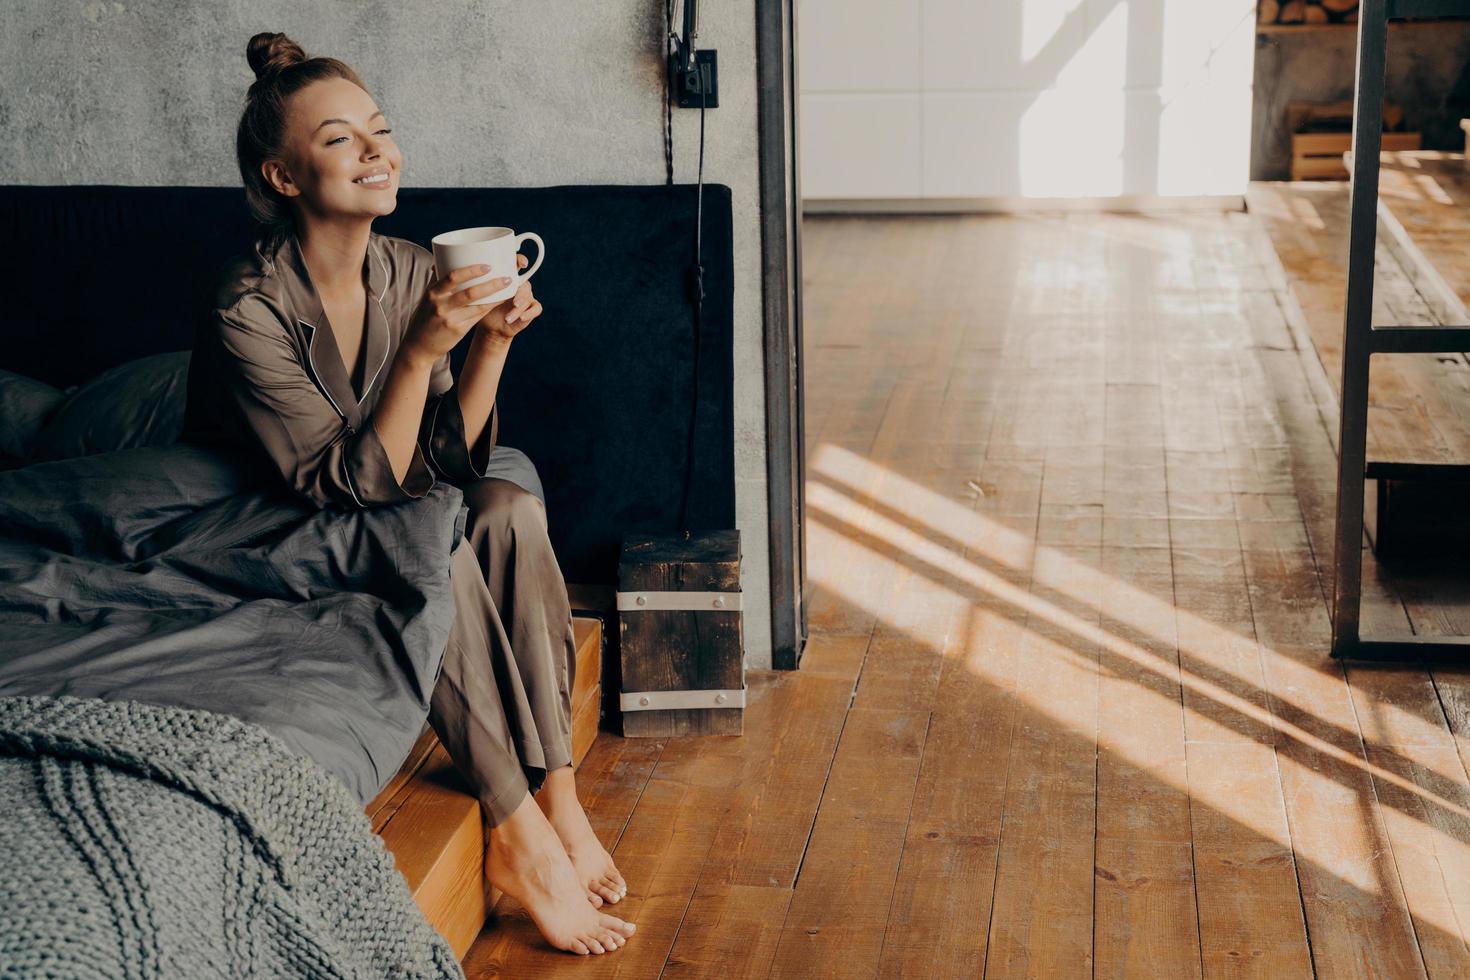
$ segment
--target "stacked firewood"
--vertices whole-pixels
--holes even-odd
[[[1347,23],[1356,22],[1359,0],[1259,0],[1258,24],[1290,24]]]

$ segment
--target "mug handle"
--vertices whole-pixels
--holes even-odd
[[[536,233],[523,233],[515,236],[515,251],[518,253],[523,242],[527,240],[534,240],[538,247],[538,254],[535,262],[523,272],[516,272],[514,279],[514,286],[518,288],[520,284],[527,280],[537,271],[545,256],[545,248],[541,238]]]

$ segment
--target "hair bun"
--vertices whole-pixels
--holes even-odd
[[[307,60],[305,53],[299,45],[283,33],[262,32],[253,36],[247,44],[247,59],[258,79],[268,74]]]

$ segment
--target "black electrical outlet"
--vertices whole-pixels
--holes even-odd
[[[716,50],[695,50],[694,55],[694,67],[688,70],[680,63],[677,54],[671,60],[671,70],[673,74],[676,105],[683,108],[699,108],[701,104],[701,92],[703,88],[703,105],[708,108],[718,108],[718,84]]]

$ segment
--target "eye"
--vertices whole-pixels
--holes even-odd
[[[337,144],[339,141],[349,139],[350,137],[344,135],[329,140],[323,145],[330,146]],[[383,128],[375,132],[375,135],[380,134],[392,134],[392,128]]]

